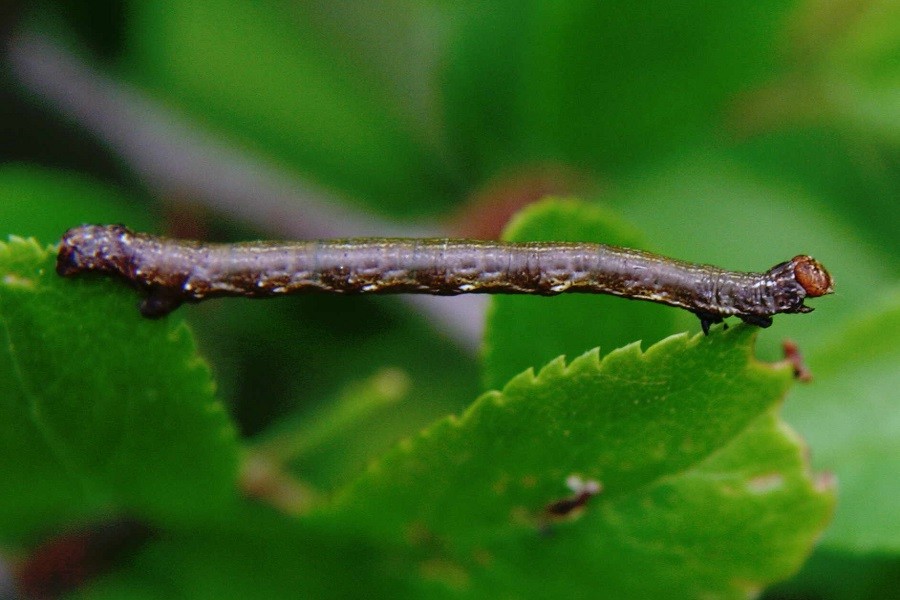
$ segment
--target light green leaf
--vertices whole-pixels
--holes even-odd
[[[530,367],[536,368],[561,355],[573,357],[598,346],[605,352],[637,340],[642,340],[648,345],[673,332],[673,310],[665,306],[634,302],[607,296],[569,294],[550,298],[518,296],[492,296],[486,324],[484,360],[484,380],[487,388],[499,388],[514,375]],[[640,235],[601,207],[572,200],[551,199],[529,206],[511,222],[504,234],[504,239],[512,241],[574,241],[595,242],[637,248],[645,246]]]
[[[134,291],[116,283],[91,278],[64,280],[54,273],[54,254],[33,242],[16,238],[0,245],[0,471],[0,537],[9,539],[38,525],[45,528],[64,520],[104,510],[125,511],[157,519],[201,518],[229,506],[234,494],[237,452],[234,430],[215,397],[207,366],[197,355],[190,332],[178,318],[150,322],[138,316]]]
[[[863,133],[852,134],[834,125],[768,132],[753,136],[730,148],[728,152],[740,160],[757,179],[778,183],[794,192],[799,188],[827,208],[829,219],[834,222],[839,214],[841,221],[855,229],[853,235],[889,256],[900,257],[900,237],[895,234],[900,225],[900,204],[896,200],[900,195],[900,170],[892,166],[900,155],[887,144],[876,143]],[[900,264],[894,264],[894,271],[900,271]]]
[[[900,266],[896,258],[857,234],[854,229],[839,221],[814,198],[793,187],[760,179],[744,166],[717,153],[697,152],[647,173],[623,186],[617,197],[619,209],[633,222],[639,223],[662,253],[681,259],[713,264],[725,268],[746,271],[762,271],[797,254],[810,254],[823,263],[834,277],[836,293],[809,301],[815,312],[803,315],[776,315],[773,326],[761,333],[760,345],[768,358],[780,353],[781,340],[788,336],[805,348],[814,347],[833,324],[854,314],[871,299],[872,291],[882,289]]]
[[[826,44],[811,44],[814,56],[805,58],[814,64],[804,64],[802,75],[814,79],[809,94],[819,94],[817,110],[824,112],[835,122],[848,125],[873,137],[885,139],[895,148],[900,141],[900,40],[900,6],[892,0],[871,0],[850,15],[816,11],[816,17],[824,16],[839,24],[831,34],[835,37]],[[814,28],[821,21],[817,18],[807,18],[811,31],[803,32],[811,36],[822,33]]]
[[[753,328],[740,326],[705,337],[673,336],[642,352],[636,344],[614,351],[601,360],[594,350],[567,364],[558,358],[535,375],[530,370],[511,380],[502,392],[487,392],[462,417],[444,420],[392,452],[342,495],[329,515],[419,554],[419,570],[424,580],[436,579],[436,587],[512,595],[630,598],[742,597],[795,571],[828,520],[833,502],[832,491],[809,475],[798,438],[777,418],[780,401],[790,385],[789,368],[758,363],[752,356]],[[600,484],[604,491],[588,501],[581,519],[556,523],[546,515],[547,504],[572,496],[565,483],[573,475]]]
[[[897,400],[900,381],[900,293],[894,292],[883,306],[853,320],[817,352],[810,353],[809,362],[815,384],[798,389],[796,402],[790,403],[785,418],[798,428],[811,443],[814,463],[818,468],[833,472],[838,480],[840,498],[834,523],[822,543],[831,548],[859,553],[900,553],[900,522],[897,515],[900,501],[900,404]]]

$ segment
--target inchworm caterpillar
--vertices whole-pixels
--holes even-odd
[[[163,317],[184,302],[195,302],[211,297],[236,296],[259,298],[302,292],[321,292],[350,294],[413,293],[440,295],[480,293],[554,295],[574,292],[608,294],[666,304],[695,312],[707,334],[710,326],[731,315],[761,327],[768,327],[776,313],[809,313],[813,308],[804,305],[804,299],[833,292],[831,275],[815,259],[801,254],[762,273],[733,272],[710,266],[674,260],[646,252],[590,243],[552,242],[505,242],[452,239],[401,239],[375,238],[275,243],[265,242],[214,244],[175,240],[134,232],[121,225],[99,226],[85,225],[68,230],[61,241],[57,264],[58,274],[68,276],[91,271],[119,275],[147,293],[139,308],[145,317]]]

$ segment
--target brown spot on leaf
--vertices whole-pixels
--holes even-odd
[[[783,487],[784,483],[784,476],[780,473],[770,473],[757,476],[750,479],[747,483],[747,488],[752,492],[758,494],[763,494],[771,492]]]
[[[430,543],[434,537],[430,530],[427,528],[426,524],[420,521],[414,521],[407,526],[405,532],[406,541],[412,546],[420,546]]]
[[[573,495],[550,502],[545,508],[544,512],[550,520],[557,520],[573,518],[579,516],[590,499],[602,491],[602,485],[594,480],[583,481],[578,475],[570,475],[565,482],[572,491]]]
[[[820,492],[831,492],[836,488],[838,483],[837,478],[834,473],[828,472],[824,472],[816,475],[814,481],[815,489]]]
[[[467,571],[460,565],[447,559],[437,558],[425,561],[420,564],[420,573],[423,578],[430,580],[440,581],[449,587],[456,590],[462,590],[468,587],[470,577]]]
[[[487,549],[483,548],[477,548],[473,550],[472,555],[473,560],[478,564],[484,567],[488,567],[492,565],[494,561],[494,557]]]

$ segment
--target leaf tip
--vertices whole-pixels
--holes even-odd
[[[641,355],[645,360],[651,360],[659,354],[664,354],[676,350],[681,350],[700,342],[703,338],[702,333],[695,336],[691,336],[686,332],[681,332],[667,337],[652,345],[642,352]],[[623,347],[623,350],[627,349],[634,344]]]
[[[566,372],[567,368],[565,360],[565,355],[559,355],[539,369],[536,374],[534,367],[530,367],[516,375],[503,387],[502,394],[505,395],[511,391],[534,385],[549,378],[553,378],[561,375]]]
[[[578,372],[582,370],[598,370],[602,361],[599,347],[595,347],[585,352],[571,361],[565,369],[566,373]],[[559,357],[561,360],[565,357]]]
[[[533,385],[537,379],[537,376],[533,367],[529,367],[513,377],[504,385],[502,390],[498,395],[504,395],[510,391],[527,387]]]

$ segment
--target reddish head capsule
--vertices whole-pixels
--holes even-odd
[[[804,288],[808,297],[819,297],[833,292],[833,281],[831,276],[825,268],[817,261],[810,256],[800,255],[793,258],[795,280]]]

